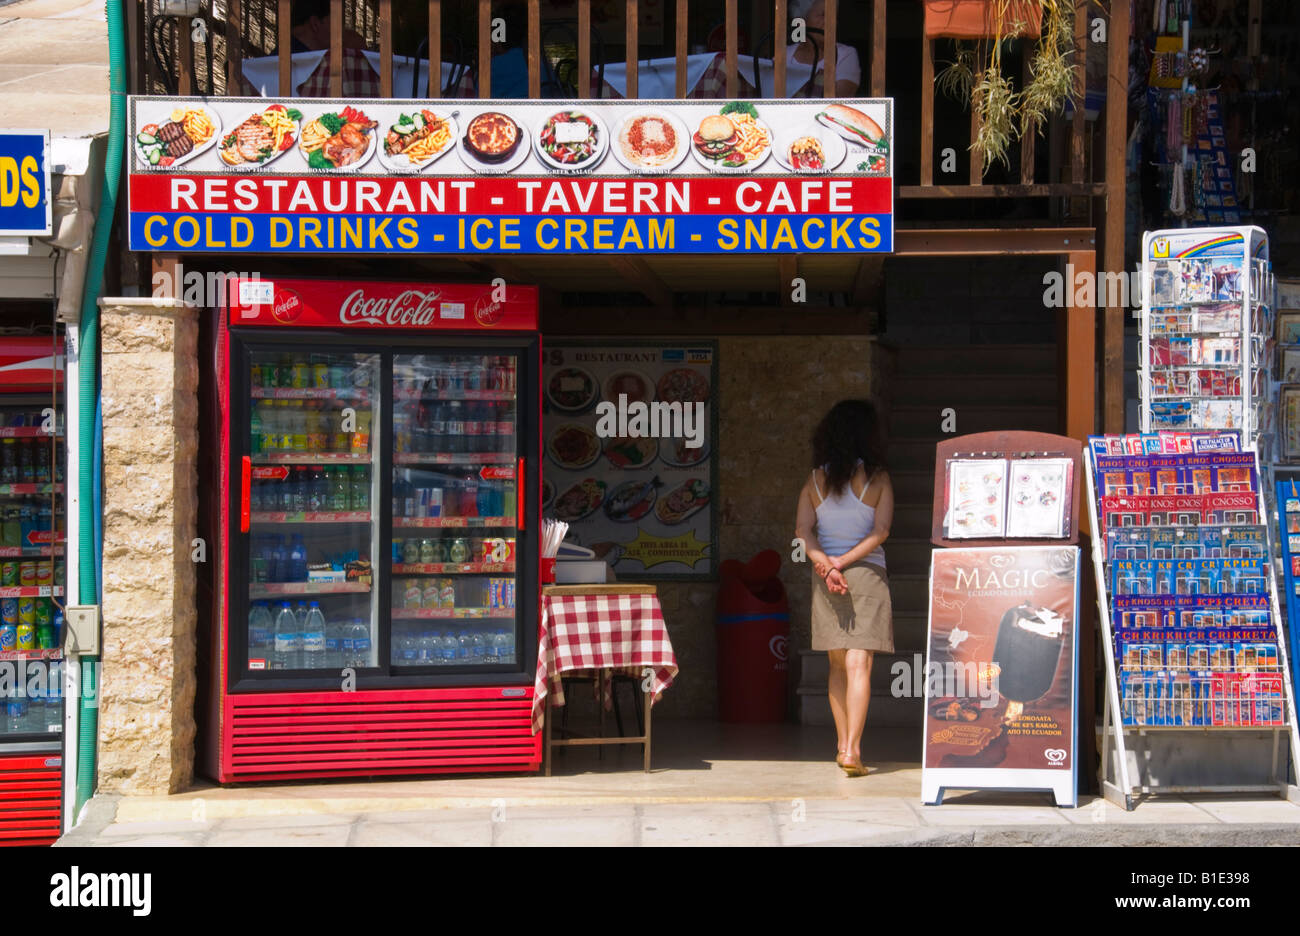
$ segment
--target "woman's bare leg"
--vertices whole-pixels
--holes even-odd
[[[845,672],[847,679],[845,698],[846,714],[846,761],[857,763],[861,758],[860,746],[870,699],[870,677],[874,653],[870,651],[852,649],[845,652]]]
[[[846,650],[841,649],[833,649],[828,651],[829,662],[828,693],[831,711],[836,727],[838,751],[842,756],[848,749],[848,715],[846,701],[848,677],[845,665]]]

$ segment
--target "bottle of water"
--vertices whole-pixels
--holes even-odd
[[[355,668],[361,668],[369,666],[369,649],[370,645],[369,630],[365,623],[360,619],[351,619],[345,628],[343,640],[344,654],[344,666]]]
[[[343,665],[343,634],[346,624],[340,620],[326,622],[326,634],[325,667],[332,670],[340,670]]]
[[[62,691],[62,671],[61,664],[56,661],[50,663],[49,683],[46,697],[44,730],[48,733],[61,733],[63,728]]]
[[[499,663],[502,637],[500,630],[489,632],[484,638],[486,660],[484,661],[491,664]]]
[[[499,646],[499,652],[500,662],[511,664],[515,663],[515,636],[513,630],[507,629],[500,632],[502,640]]]
[[[440,661],[444,666],[456,665],[457,659],[458,642],[453,633],[445,632],[438,636]]]
[[[307,551],[301,535],[294,535],[290,557],[291,577],[287,580],[297,582],[307,582]]]
[[[25,694],[25,686],[15,686],[10,690],[11,694],[5,699],[6,728],[11,735],[27,731],[27,722],[29,710],[29,701]]]
[[[304,623],[301,640],[302,648],[302,669],[324,669],[327,665],[326,654],[327,626],[325,618],[316,601],[311,601]]]
[[[457,662],[461,664],[472,662],[472,642],[468,631],[461,631],[458,636]]]
[[[431,632],[426,631],[421,633],[417,641],[418,659],[420,666],[430,666],[438,663],[438,658],[435,635]]]
[[[274,646],[270,668],[277,670],[290,670],[298,667],[299,644],[299,634],[297,619],[289,603],[286,601],[281,603],[275,622],[274,635]]]
[[[274,625],[266,602],[260,601],[254,604],[249,616],[249,660],[269,661],[274,632]]]
[[[477,632],[470,634],[471,642],[471,650],[472,662],[476,664],[482,664],[488,662],[486,641],[483,635]]]
[[[401,635],[398,640],[399,662],[403,665],[410,666],[417,665],[419,661],[418,656],[419,652],[416,638],[408,632]]]

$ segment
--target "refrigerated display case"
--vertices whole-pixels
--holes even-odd
[[[537,295],[534,288],[303,280],[232,282],[229,301],[213,322],[212,451],[220,467],[211,508],[218,554],[213,604],[208,772],[222,782],[313,777],[537,769],[542,751],[530,723],[537,644],[540,463]]]
[[[0,350],[0,706],[0,845],[49,845],[61,834],[61,797],[63,756],[62,639],[63,604],[66,576],[64,549],[64,433],[62,408],[57,405],[62,390],[63,343],[47,337],[6,337]]]

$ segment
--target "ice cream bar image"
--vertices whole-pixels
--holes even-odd
[[[1050,689],[1058,666],[1063,644],[1064,619],[1048,609],[1032,609],[1021,606],[1009,610],[1002,616],[992,659],[1000,668],[997,688],[1000,695],[1012,701],[1027,703],[1037,700]]]

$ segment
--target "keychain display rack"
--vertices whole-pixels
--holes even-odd
[[[1259,451],[1266,466],[1273,450],[1275,411],[1273,299],[1276,287],[1269,262],[1267,234],[1258,226],[1164,230],[1146,233],[1143,244],[1143,293],[1139,376],[1142,432],[1226,429],[1240,430],[1244,448]]]
[[[1224,451],[1237,448],[1237,434],[1166,432],[1143,437],[1148,451],[1134,450],[1134,437],[1093,438],[1085,463],[1095,572],[1107,677],[1101,758],[1103,795],[1131,810],[1135,795],[1156,792],[1272,792],[1300,802],[1300,790],[1288,779],[1280,755],[1282,734],[1288,734],[1291,763],[1300,777],[1300,747],[1289,656],[1270,557],[1275,555],[1256,452]],[[1172,784],[1163,781],[1163,765],[1145,758],[1145,779],[1134,778],[1128,755],[1135,737],[1182,731],[1221,736],[1225,733],[1271,733],[1272,764],[1268,783]]]

